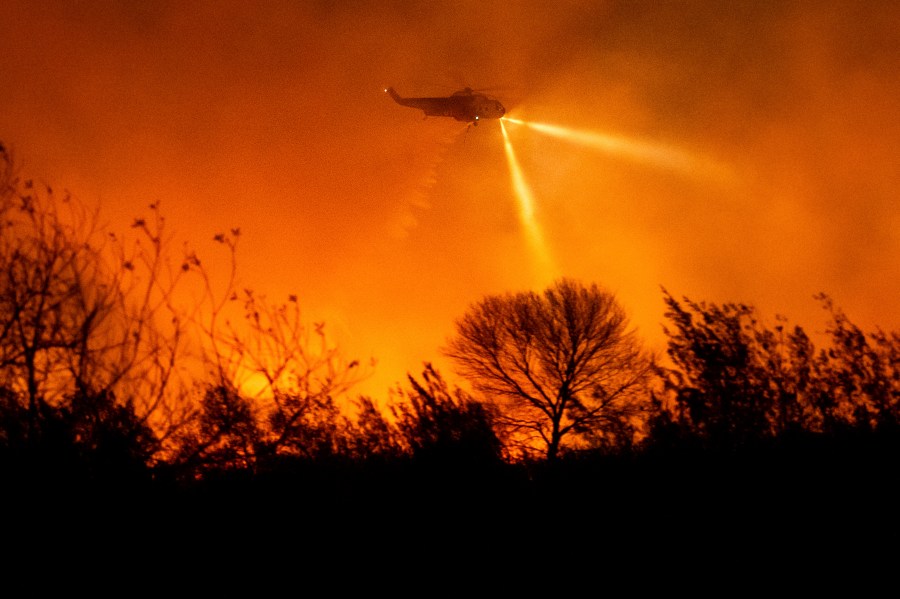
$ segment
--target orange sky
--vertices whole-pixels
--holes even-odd
[[[376,375],[359,390],[377,395],[428,359],[443,365],[438,349],[467,305],[487,293],[538,288],[558,274],[598,283],[615,292],[647,339],[659,343],[663,307],[659,287],[699,300],[748,302],[819,331],[825,317],[812,295],[826,291],[859,325],[900,329],[900,184],[900,4],[852,2],[344,2],[150,2],[5,0],[0,21],[0,140],[13,149],[24,172],[100,204],[110,228],[123,228],[151,202],[159,200],[175,231],[215,263],[214,233],[239,225],[243,232],[239,260],[242,282],[276,299],[296,292],[310,319],[324,319],[351,357],[379,359]],[[631,140],[714,162],[730,173],[729,178],[680,170],[624,153],[596,150],[510,123],[507,130],[535,202],[535,216],[557,271],[541,272],[521,222],[497,121],[473,128],[396,105],[381,90],[388,84],[404,95],[445,95],[464,86],[491,88],[513,117]]]

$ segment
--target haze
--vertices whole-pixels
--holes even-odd
[[[239,272],[243,283],[277,299],[295,292],[311,320],[323,320],[351,357],[378,359],[377,371],[359,390],[378,395],[427,360],[441,364],[439,349],[466,306],[489,293],[539,288],[561,274],[602,285],[615,292],[648,342],[662,343],[662,287],[697,300],[745,302],[821,331],[825,315],[812,295],[824,291],[861,326],[900,327],[900,210],[897,206],[900,135],[900,6],[888,3],[830,2],[351,2],[76,2],[5,1],[0,22],[0,140],[11,147],[24,173],[98,203],[111,229],[122,229],[157,200],[179,237],[192,243],[209,264],[225,257],[212,241],[214,233],[241,226]],[[382,92],[387,84],[408,96],[447,95],[462,87],[485,88],[505,104],[509,117],[632,142],[694,160],[695,167],[633,152],[593,147],[515,123],[506,125],[549,257],[536,257],[511,179],[499,121],[471,126],[399,106]]]

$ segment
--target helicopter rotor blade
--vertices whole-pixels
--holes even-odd
[[[462,83],[452,85],[444,83],[434,84],[435,86],[450,93],[458,91],[469,90],[474,93],[482,93],[495,92],[510,91],[516,88],[518,86],[506,85],[494,85],[483,87],[476,87]]]

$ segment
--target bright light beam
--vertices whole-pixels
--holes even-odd
[[[553,263],[551,258],[535,215],[534,200],[532,192],[525,179],[515,154],[502,118],[500,123],[504,141],[504,145],[509,166],[512,188],[519,202],[520,218],[530,244],[543,275],[549,275],[554,271]]]
[[[694,155],[685,151],[675,148],[602,133],[578,130],[551,124],[533,122],[510,118],[504,118],[505,121],[525,126],[543,134],[565,140],[578,145],[625,157],[638,162],[659,166],[689,174],[701,174],[721,180],[731,179],[730,169],[712,160]]]

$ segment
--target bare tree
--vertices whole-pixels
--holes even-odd
[[[272,302],[262,293],[239,286],[235,264],[240,229],[215,234],[213,239],[231,253],[231,270],[223,284],[217,284],[195,255],[187,254],[185,268],[200,277],[202,290],[195,302],[196,312],[192,317],[194,344],[206,373],[196,388],[203,394],[187,424],[174,438],[176,448],[172,461],[185,471],[257,467],[259,461],[278,456],[308,459],[344,452],[349,441],[345,433],[351,423],[340,404],[345,395],[366,373],[358,360],[347,360],[334,342],[327,337],[324,322],[305,323],[301,312],[298,297],[291,293],[285,302]]]
[[[212,238],[230,252],[230,271],[223,286],[214,283],[210,270],[187,245],[181,255],[171,252],[172,239],[157,202],[150,205],[150,214],[136,217],[125,234],[110,233],[99,221],[98,212],[67,193],[55,193],[49,185],[19,177],[10,154],[0,144],[0,402],[22,420],[23,442],[38,442],[43,428],[52,426],[48,414],[84,415],[85,422],[104,418],[131,425],[144,438],[154,438],[153,459],[234,468],[252,466],[260,454],[310,457],[343,449],[346,420],[338,402],[365,373],[359,360],[346,360],[325,332],[324,323],[303,323],[296,295],[277,305],[249,289],[238,291],[235,254],[241,231],[236,228]]]
[[[97,212],[64,191],[59,195],[51,186],[17,176],[10,153],[0,147],[0,385],[10,390],[26,404],[30,433],[37,432],[40,405],[56,406],[88,397],[106,397],[131,409],[137,426],[152,426],[162,437],[182,419],[185,394],[175,390],[174,377],[186,320],[171,301],[180,280],[189,270],[187,263],[169,264],[163,220],[155,203],[151,220],[135,219],[132,229],[138,234],[132,241],[103,230]]]
[[[84,360],[75,359],[76,354],[86,355],[86,345],[99,323],[108,314],[112,301],[106,289],[99,284],[102,274],[95,250],[87,241],[91,231],[84,213],[74,209],[67,198],[63,203],[41,202],[41,193],[32,180],[19,182],[12,170],[12,161],[5,152],[0,157],[3,161],[3,194],[0,198],[0,354],[0,383],[24,397],[28,405],[29,429],[35,429],[40,401],[73,393],[79,382],[69,377],[72,366],[83,372]],[[45,193],[50,196],[53,191],[47,187]]]
[[[494,404],[497,420],[507,440],[527,455],[541,448],[549,461],[555,460],[561,451],[567,448],[628,445],[632,442],[636,427],[649,398],[644,389],[650,370],[651,361],[628,326],[626,315],[612,294],[592,285],[588,287],[567,279],[561,279],[540,294],[533,292],[488,296],[470,307],[466,314],[456,322],[456,331],[444,351],[489,403]]]

